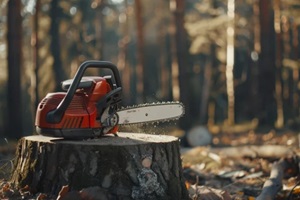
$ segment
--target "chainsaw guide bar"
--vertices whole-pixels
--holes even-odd
[[[151,123],[162,122],[166,122],[170,121],[177,120],[182,116],[184,115],[184,106],[182,103],[173,101],[171,102],[164,102],[152,103],[142,104],[134,106],[123,108],[117,111],[118,117],[119,115],[119,120],[118,124],[121,125],[131,125],[133,124],[140,125]]]

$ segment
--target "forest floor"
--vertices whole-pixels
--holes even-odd
[[[213,145],[204,147],[182,148],[182,154],[184,174],[187,181],[186,184],[192,199],[224,199],[247,200],[256,199],[259,195],[261,199],[287,200],[296,199],[300,199],[299,158],[300,153],[299,142],[300,134],[289,130],[263,130],[251,131],[236,133],[219,133],[213,136]]]
[[[181,149],[183,172],[186,182],[186,186],[190,195],[190,199],[213,200],[223,199],[248,200],[254,199],[265,192],[264,184],[271,180],[277,184],[275,196],[270,199],[283,200],[300,199],[300,181],[299,170],[300,162],[299,133],[289,130],[251,130],[243,132],[233,133],[226,132],[213,134],[212,144],[208,146],[190,147],[182,147]],[[29,188],[14,188],[8,181],[13,165],[13,161],[17,142],[4,139],[0,140],[0,199],[36,199],[40,200],[53,199],[57,197],[51,197],[46,194],[31,194]],[[273,171],[275,165],[284,161],[285,163],[284,168],[280,168],[275,177]],[[274,188],[271,187],[274,194]],[[265,196],[261,199],[266,199]],[[270,173],[272,175],[270,180]]]

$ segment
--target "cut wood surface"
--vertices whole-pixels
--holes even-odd
[[[36,135],[22,138],[19,142],[16,153],[15,168],[11,180],[15,184],[21,187],[28,185],[33,192],[44,192],[57,195],[63,186],[67,186],[72,190],[79,190],[96,186],[100,188],[103,199],[113,199],[117,197],[123,199],[188,199],[188,195],[183,178],[179,149],[179,142],[177,137],[162,135],[158,135],[135,133],[118,133],[118,137],[110,135],[104,136],[100,138],[76,141],[60,139]]]

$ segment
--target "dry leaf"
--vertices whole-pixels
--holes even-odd
[[[66,195],[69,191],[69,187],[70,186],[66,185],[62,187],[57,198],[57,200],[62,200],[65,195],[66,197]]]
[[[40,193],[36,199],[37,200],[46,200],[47,199],[47,195],[43,193]]]
[[[218,189],[211,188],[206,186],[199,186],[193,185],[191,186],[192,190],[190,188],[189,192],[190,196],[194,199],[201,200],[230,200],[232,199],[229,193],[226,191]]]

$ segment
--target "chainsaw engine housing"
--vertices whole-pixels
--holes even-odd
[[[36,119],[35,123],[37,132],[40,134],[49,136],[69,138],[84,138],[98,136],[107,133],[116,133],[118,129],[117,123],[108,125],[104,123],[103,117],[104,113],[110,113],[107,115],[114,115],[121,100],[121,90],[119,78],[119,74],[116,74],[116,67],[112,67],[114,77],[108,76],[103,77],[87,76],[82,76],[84,71],[76,74],[74,79],[67,80],[62,83],[62,90],[69,90],[65,92],[48,93],[44,99],[39,103],[36,114]],[[98,61],[91,61],[84,65],[85,69],[89,67],[95,67],[106,68],[108,64],[111,67],[110,63]],[[72,88],[76,83],[76,88],[73,95]],[[62,104],[69,99],[67,106]],[[112,82],[117,79],[116,83]]]

